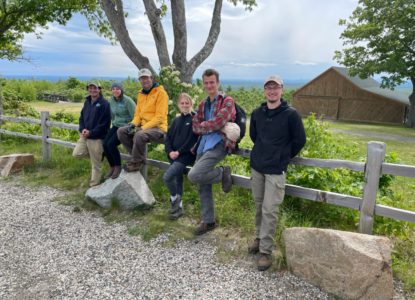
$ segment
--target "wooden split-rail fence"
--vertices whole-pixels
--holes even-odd
[[[387,217],[397,220],[405,221],[415,223],[415,212],[387,206],[376,203],[380,176],[384,174],[415,178],[415,166],[384,163],[386,149],[386,145],[381,142],[368,142],[366,162],[359,162],[343,160],[329,159],[316,159],[296,157],[291,160],[290,164],[323,168],[343,168],[355,171],[364,172],[365,178],[362,198],[343,194],[286,184],[286,195],[297,197],[314,201],[322,202],[357,210],[360,212],[359,232],[368,234],[372,234],[374,219],[375,215]],[[42,147],[43,161],[46,162],[51,159],[51,145],[53,144],[71,148],[75,148],[75,143],[55,139],[51,137],[51,127],[73,130],[78,130],[78,125],[52,121],[49,121],[49,112],[41,112],[41,120],[18,117],[13,117],[0,115],[0,121],[18,122],[22,122],[40,125],[42,130],[42,136],[16,132],[0,129],[0,134],[3,134],[42,141]],[[232,173],[233,184],[245,188],[250,189],[250,178]],[[164,170],[168,168],[169,163],[151,159],[147,159],[147,164]],[[242,149],[235,154],[245,157],[249,157],[250,150]],[[128,159],[130,156],[122,154],[124,159]]]

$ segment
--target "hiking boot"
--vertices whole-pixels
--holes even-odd
[[[258,238],[256,238],[253,242],[248,248],[248,253],[251,254],[255,254],[259,252],[260,239]]]
[[[170,220],[175,220],[182,216],[184,213],[184,211],[182,207],[179,207],[179,208],[169,215]]]
[[[114,179],[118,178],[121,172],[122,171],[121,166],[115,166],[111,178]]]
[[[114,167],[110,167],[109,171],[108,172],[105,176],[105,179],[107,179],[111,178],[114,172]]]
[[[227,193],[231,191],[232,185],[231,168],[228,166],[223,166],[222,177],[222,188],[223,192]]]
[[[211,223],[205,223],[201,222],[197,228],[195,229],[194,234],[198,236],[206,233],[215,229],[216,228],[216,224],[215,222]]]
[[[177,198],[173,202],[170,200],[171,207],[170,208],[169,213],[172,214],[177,211],[180,207],[181,201],[181,196],[179,195],[177,195]]]
[[[133,172],[140,171],[142,164],[139,162],[130,161],[124,165],[124,170],[127,172]]]
[[[271,254],[260,253],[260,257],[258,261],[257,266],[259,271],[264,271],[268,269],[272,264]]]

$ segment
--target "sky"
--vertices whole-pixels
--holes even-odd
[[[333,60],[334,51],[342,49],[342,41],[339,37],[344,28],[338,25],[339,19],[347,19],[358,4],[356,0],[257,0],[257,5],[252,12],[246,11],[242,5],[235,6],[224,0],[222,15],[221,32],[212,54],[208,58],[196,71],[193,78],[199,78],[204,69],[213,67],[218,70],[222,79],[260,80],[271,74],[277,74],[286,80],[308,80],[313,78],[338,63]],[[0,59],[0,75],[5,76],[15,75],[48,76],[137,77],[137,69],[125,54],[119,44],[114,46],[90,30],[85,19],[78,14],[65,26],[51,23],[48,30],[43,30],[42,39],[37,39],[34,34],[27,35],[23,43],[25,54],[32,62],[10,62]],[[125,7],[129,14],[126,23],[132,40],[143,55],[147,56],[155,69],[159,69],[158,59],[148,20],[140,0],[128,0]],[[185,1],[186,7],[188,38],[188,61],[203,45],[207,37],[210,25],[214,1],[198,0]],[[167,15],[163,20],[164,29],[167,37],[170,55],[173,49],[173,35],[171,25],[171,16]]]

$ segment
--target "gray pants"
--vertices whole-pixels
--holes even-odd
[[[222,168],[216,167],[214,166],[225,158],[226,154],[223,144],[220,143],[212,149],[201,155],[197,155],[195,165],[191,169],[188,175],[188,179],[192,182],[198,184],[198,189],[201,203],[202,217],[202,221],[205,223],[211,223],[215,222],[214,203],[212,193],[212,184],[220,182],[222,179]]]
[[[286,176],[285,173],[281,175],[269,174],[262,174],[251,168],[251,174],[252,178],[251,185],[254,200],[256,207],[256,216],[255,220],[256,230],[256,238],[260,238],[260,244],[259,248],[261,253],[270,254],[272,253],[273,240],[276,230],[276,226],[278,219],[279,206],[283,201],[285,193],[285,180]]]
[[[118,129],[117,134],[119,140],[127,150],[132,156],[132,162],[137,162],[141,164],[145,163],[146,158],[145,154],[146,144],[150,142],[160,143],[164,143],[165,135],[163,131],[158,128],[142,129],[140,127],[136,127],[136,131],[134,135],[128,134],[127,130],[129,126],[128,125]]]

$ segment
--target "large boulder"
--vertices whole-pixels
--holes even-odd
[[[325,229],[309,228],[289,228],[284,231],[283,236],[285,244],[286,258],[289,269],[296,275],[328,292],[345,299],[393,299],[393,284],[391,264],[391,244],[389,238],[362,234]]]
[[[88,189],[85,196],[87,197],[95,202],[100,206],[104,208],[110,208],[113,202],[117,203],[120,208],[126,210],[132,209],[143,204],[147,205],[151,205],[156,201],[152,193],[140,172],[133,172],[129,173],[122,171],[119,177],[115,179],[108,179],[102,184]]]
[[[0,156],[0,175],[5,177],[10,175],[10,174],[18,172],[23,169],[24,166],[34,165],[34,158],[33,154],[29,154],[25,153],[27,154],[14,154],[2,156]]]

